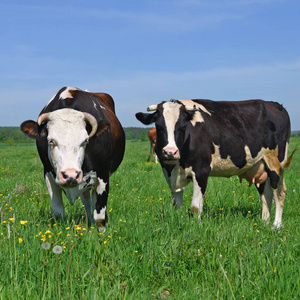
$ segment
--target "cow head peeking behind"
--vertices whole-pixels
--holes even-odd
[[[144,124],[148,125],[155,122],[157,133],[157,137],[155,150],[161,162],[168,164],[177,164],[181,156],[181,152],[188,137],[186,135],[186,127],[188,122],[192,119],[196,109],[193,107],[183,105],[180,101],[171,101],[169,102],[163,102],[157,105],[152,105],[147,108],[148,111],[154,111],[154,113],[142,113],[140,112],[136,114],[136,118]]]

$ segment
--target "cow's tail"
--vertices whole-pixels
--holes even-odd
[[[297,146],[289,156],[284,162],[281,166],[282,170],[289,167],[292,160],[294,154],[300,147],[300,146]]]

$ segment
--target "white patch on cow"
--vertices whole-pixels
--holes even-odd
[[[198,109],[195,113],[191,122],[194,127],[197,124],[195,123],[200,123],[204,122],[204,117],[203,119],[202,112],[203,112],[211,116],[211,114],[203,105],[198,103],[191,100],[179,100],[180,102],[186,106],[191,107],[195,107],[195,109]],[[199,110],[202,110],[200,112]]]
[[[67,188],[63,189],[67,198],[68,198],[71,204],[73,205],[75,201],[78,197],[82,195],[83,192],[90,188],[93,188],[97,183],[97,177],[96,172],[92,171],[89,172],[84,174],[84,176],[80,184],[72,188]]]
[[[178,103],[174,102],[167,102],[163,104],[164,111],[163,109],[163,114],[166,125],[167,134],[168,140],[168,144],[164,147],[168,148],[171,148],[178,149],[178,148],[175,141],[175,126],[179,118],[180,112],[180,106]]]
[[[192,198],[191,207],[193,211],[198,213],[198,217],[200,217],[201,212],[202,214],[203,206],[203,194],[201,188],[198,183],[196,179],[195,173],[192,171],[191,170],[193,181],[193,194]]]
[[[97,221],[100,221],[105,219],[106,207],[105,205],[105,207],[101,209],[99,213],[98,213],[96,209],[94,209],[94,219],[97,224]]]
[[[47,125],[49,146],[48,147],[48,156],[56,174],[58,174],[67,169],[74,169],[80,172],[84,157],[86,142],[88,139],[88,134],[86,130],[86,126],[82,112],[71,109],[65,108],[50,113]],[[56,182],[61,185],[60,176],[57,175]]]
[[[102,180],[102,179],[98,177],[98,184],[96,190],[96,191],[98,195],[102,195],[104,191],[105,192],[106,191],[106,187],[107,183]]]
[[[177,207],[181,207],[183,200],[183,191],[186,186],[192,181],[193,183],[193,195],[191,205],[192,210],[198,213],[198,217],[201,214],[203,206],[203,195],[200,187],[196,179],[195,173],[193,172],[192,167],[186,168],[184,169],[177,164],[172,171],[170,178],[167,172],[163,167],[163,173],[169,185],[172,195],[174,203]],[[188,177],[192,178],[192,180],[187,178]]]
[[[69,92],[72,91],[79,90],[76,88],[68,87],[60,94],[60,98],[58,99],[63,100],[69,98],[73,98],[72,94]]]
[[[165,177],[172,192],[176,192],[176,193],[181,191],[192,181],[186,177],[191,176],[192,172],[191,174],[192,169],[191,167],[184,169],[180,166],[177,163],[173,169],[171,173],[171,177],[168,176],[167,172],[163,167],[163,173]]]
[[[211,176],[215,176],[219,177],[220,176],[228,177],[237,174],[239,169],[235,166],[231,160],[230,156],[226,156],[228,157],[226,159],[222,159],[220,153],[220,146],[214,144],[214,153],[212,156],[212,160],[210,165],[211,169],[210,177]]]
[[[93,101],[93,105],[95,109],[95,110],[99,110],[97,109],[97,105],[93,100],[92,103]]]

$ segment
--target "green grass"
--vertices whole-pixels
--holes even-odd
[[[300,299],[300,270],[299,189],[300,149],[295,155],[290,169],[284,173],[288,190],[283,217],[284,228],[279,231],[271,230],[271,225],[265,225],[261,220],[261,206],[258,193],[254,187],[249,188],[244,181],[241,185],[237,178],[210,178],[200,223],[190,210],[192,191],[191,185],[185,190],[183,208],[176,210],[172,207],[169,190],[162,173],[160,165],[146,162],[149,148],[148,142],[128,142],[124,160],[117,172],[112,176],[108,207],[109,222],[105,233],[101,235],[95,227],[87,228],[81,201],[77,200],[74,206],[65,201],[67,215],[65,221],[58,223],[52,218],[50,201],[43,178],[43,169],[34,146],[22,146],[0,147],[0,200],[1,214],[0,237],[0,299],[282,299]],[[61,254],[54,254],[52,250],[56,244],[64,248]],[[290,150],[300,143],[300,139],[291,139]],[[44,250],[41,246],[45,241],[51,244],[50,250]],[[273,205],[271,219],[272,225],[275,210]]]

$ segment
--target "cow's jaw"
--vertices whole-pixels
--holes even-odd
[[[70,109],[62,109],[51,113],[47,126],[48,130],[48,156],[56,175],[55,182],[61,186],[69,188],[74,187],[81,183],[83,178],[82,170],[82,166],[84,158],[86,144],[88,140],[88,134],[85,128],[84,118],[81,112]]]

